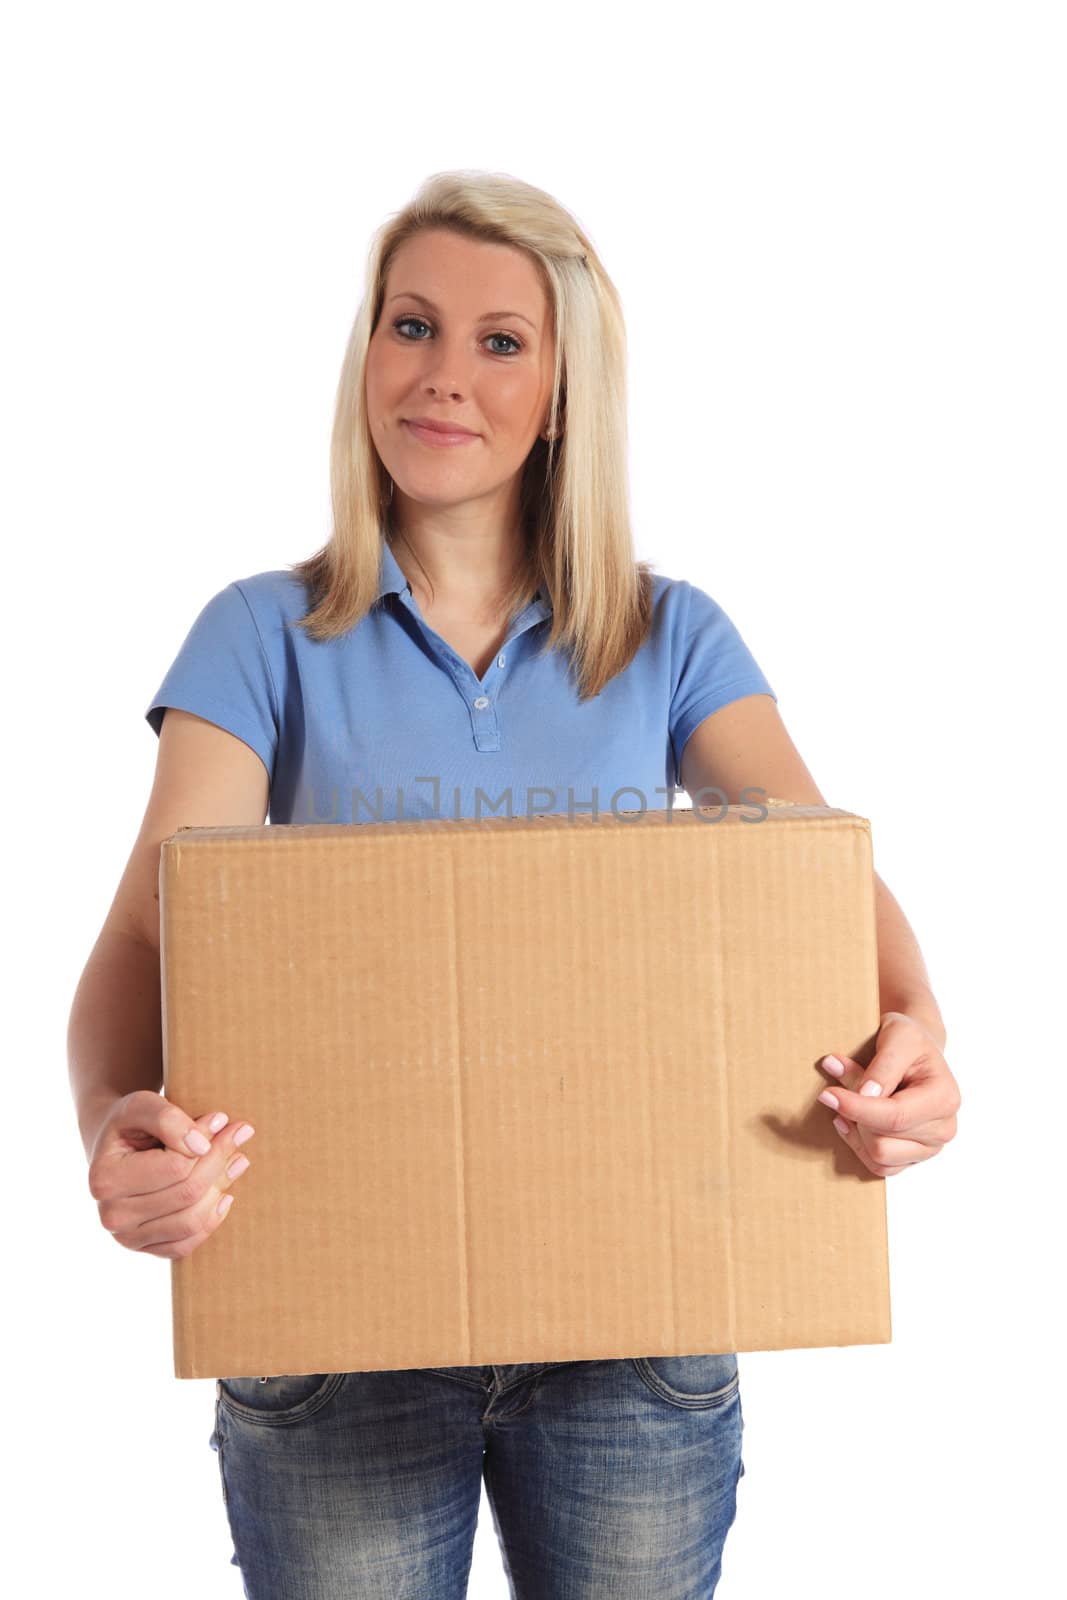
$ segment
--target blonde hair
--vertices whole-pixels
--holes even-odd
[[[317,641],[336,638],[361,620],[377,597],[383,540],[390,539],[390,480],[370,437],[363,382],[368,346],[380,316],[388,268],[400,245],[422,229],[437,228],[523,250],[533,259],[546,291],[555,335],[555,366],[547,442],[539,437],[524,464],[521,497],[527,558],[501,602],[510,618],[543,586],[554,608],[545,650],[564,648],[571,652],[580,699],[592,697],[628,665],[650,631],[654,577],[651,564],[634,560],[627,471],[626,340],[620,297],[587,236],[571,215],[548,193],[505,174],[459,171],[428,176],[408,205],[375,232],[367,259],[366,288],[348,340],[337,391],[330,460],[333,531],[316,554],[291,566],[308,587],[313,607],[298,623]]]

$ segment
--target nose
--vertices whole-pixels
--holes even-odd
[[[468,364],[470,357],[462,338],[458,335],[450,342],[438,333],[432,343],[426,341],[428,347],[423,357],[422,381],[432,392],[446,394],[451,398],[462,395],[466,390],[469,374]]]

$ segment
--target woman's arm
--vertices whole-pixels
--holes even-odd
[[[159,948],[136,934],[104,926],[78,983],[70,1014],[67,1037],[69,1078],[86,1159],[91,1159],[98,1132],[116,1102],[139,1088],[159,1092],[163,1082]]]
[[[103,926],[83,972],[72,1003],[67,1036],[69,1079],[84,1148],[90,1160],[100,1130],[118,1101],[140,1088],[158,1093],[163,1083],[158,880],[161,842],[183,826],[262,825],[268,811],[270,779],[261,759],[246,743],[219,726],[177,708],[167,708],[160,729],[155,775],[141,826]]]
[[[721,791],[729,804],[746,804],[741,791],[757,788],[774,797],[800,804],[828,805],[786,729],[774,699],[758,693],[730,703],[701,722],[686,743],[681,764],[682,784],[692,797],[705,788]],[[947,1036],[917,939],[896,899],[880,877],[875,874],[880,1003],[881,1013],[898,1012],[914,1018],[927,1028],[942,1050]]]
[[[931,988],[927,971],[916,937],[899,904],[881,878],[875,874],[879,966],[880,1009],[883,1016],[889,1012],[901,1013],[917,1020],[929,1031],[943,1052],[946,1044],[946,1031],[940,1011]]]

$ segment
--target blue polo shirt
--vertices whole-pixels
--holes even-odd
[[[482,678],[424,619],[393,553],[383,541],[378,599],[360,622],[337,640],[316,642],[294,624],[309,610],[306,590],[295,573],[276,569],[233,581],[206,602],[144,715],[157,735],[168,705],[191,712],[233,733],[258,754],[271,778],[270,823],[354,822],[667,809],[680,785],[679,766],[685,743],[700,721],[730,701],[759,692],[778,699],[737,629],[716,600],[688,581],[655,575],[652,632],[628,667],[591,700],[580,703],[566,652],[544,653],[552,607],[543,590],[513,618],[502,645]]]

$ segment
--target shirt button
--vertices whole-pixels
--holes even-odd
[[[474,708],[482,709],[488,706],[489,702],[488,698],[484,696],[480,696],[473,701]]]
[[[505,665],[505,655],[501,654],[498,658],[497,665],[502,669]]]

